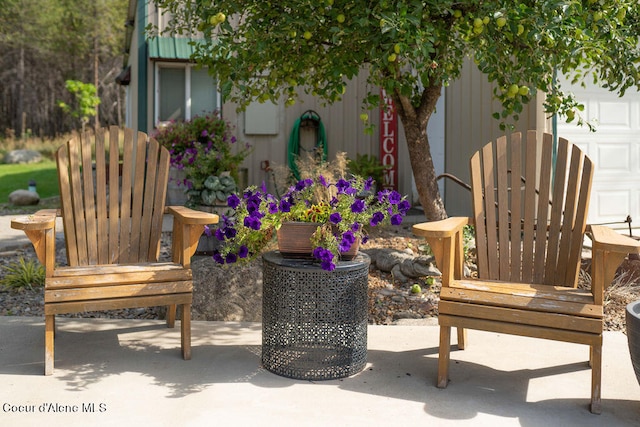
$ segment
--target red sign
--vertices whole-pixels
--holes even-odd
[[[383,188],[397,190],[398,184],[398,124],[397,115],[393,101],[386,93],[383,88],[381,91],[381,97],[384,103],[380,110],[380,157],[382,165],[385,166]]]

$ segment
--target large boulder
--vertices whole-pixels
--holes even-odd
[[[39,204],[40,198],[37,192],[20,189],[12,192],[9,196],[9,203],[15,206],[27,206]]]
[[[19,164],[36,163],[42,161],[42,155],[37,151],[20,149],[22,150],[15,150],[11,151],[6,154],[4,159],[4,163],[9,164]]]

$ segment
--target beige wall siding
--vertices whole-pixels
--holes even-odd
[[[468,60],[465,64],[460,78],[452,83],[446,90],[446,103],[445,166],[446,171],[469,183],[469,160],[472,154],[487,143],[496,139],[506,132],[499,130],[499,122],[491,116],[495,111],[501,111],[499,102],[493,99],[493,91],[494,85],[480,72],[472,61]],[[471,214],[470,192],[447,179],[445,185],[445,207],[449,216]],[[515,130],[524,132],[528,130],[546,126],[544,120],[540,121],[544,116],[541,112],[541,107],[535,98],[524,109]]]
[[[312,110],[319,114],[325,129],[330,160],[340,151],[347,152],[348,157],[355,158],[356,154],[372,154],[379,157],[379,110],[366,111],[376,127],[373,135],[365,135],[364,130],[365,126],[358,116],[363,112],[362,101],[367,94],[370,88],[366,83],[365,73],[349,82],[343,100],[330,105],[325,105],[319,100],[310,95],[305,95],[293,106],[285,107],[283,103],[276,107],[278,111],[278,130],[276,135],[249,135],[245,133],[245,112],[236,112],[236,105],[229,103],[223,104],[223,115],[235,128],[235,132],[239,139],[250,143],[255,149],[244,165],[249,169],[248,182],[259,186],[263,181],[271,184],[271,176],[261,168],[267,161],[271,166],[287,164],[287,147],[291,132],[297,119],[308,110]],[[399,151],[398,155],[399,165],[399,190],[404,194],[411,194],[412,177],[403,132],[399,129]],[[314,131],[301,129],[300,134],[301,146],[312,148],[315,136]]]

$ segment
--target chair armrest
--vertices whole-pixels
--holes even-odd
[[[425,237],[433,253],[436,260],[436,264],[441,271],[442,275],[442,286],[446,287],[454,279],[458,279],[462,278],[463,272],[463,262],[464,258],[463,249],[463,230],[465,225],[469,224],[469,218],[463,217],[452,217],[443,220],[421,223],[413,225],[412,232],[418,236]]]
[[[592,257],[591,282],[592,292],[596,303],[602,304],[604,299],[604,291],[611,283],[615,275],[616,271],[624,259],[631,253],[637,254],[640,253],[640,242],[630,237],[621,234],[608,227],[599,225],[590,225],[587,232],[593,243]]]
[[[591,236],[594,246],[606,251],[615,252],[626,254],[633,253],[640,253],[640,241],[619,233],[612,229],[606,226],[596,225],[591,225],[587,231]]]
[[[444,238],[451,237],[461,230],[465,225],[469,224],[469,218],[465,217],[452,217],[442,220],[419,223],[412,226],[412,231],[415,235],[423,237]]]
[[[59,212],[55,209],[40,210],[33,214],[14,218],[11,222],[11,228],[21,230],[23,230],[33,245],[38,259],[44,267],[47,275],[52,272],[55,264],[55,222]]]
[[[174,262],[181,263],[185,268],[190,268],[190,259],[196,251],[199,239],[204,231],[204,226],[218,223],[219,217],[218,215],[195,210],[182,206],[167,206],[165,212],[173,215],[172,250],[172,258]]]
[[[21,230],[39,230],[41,231],[54,228],[57,215],[57,209],[46,209],[44,210],[40,210],[33,214],[14,218],[11,221],[11,228]]]
[[[208,225],[217,223],[219,218],[218,215],[192,209],[182,206],[168,206],[164,209],[166,213],[173,215],[174,219],[178,219],[181,223],[192,225]]]

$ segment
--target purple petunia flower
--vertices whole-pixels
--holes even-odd
[[[335,212],[330,215],[329,220],[331,223],[336,224],[340,223],[342,221],[342,217],[339,212]]]
[[[365,181],[364,184],[364,188],[363,186],[364,191],[370,191],[373,186],[374,181],[372,177],[368,177]]]
[[[271,214],[277,214],[278,212],[278,205],[274,202],[272,202],[268,204],[268,212]]]
[[[240,205],[240,201],[239,197],[235,194],[231,194],[228,198],[227,200],[227,204],[230,208],[235,209]]]
[[[225,229],[224,236],[228,239],[232,239],[236,236],[237,232],[237,230],[236,229],[232,227],[229,227]]]
[[[285,212],[290,212],[291,208],[291,204],[288,200],[284,199],[280,201],[280,203],[279,210],[284,213]]]
[[[346,194],[347,189],[350,188],[350,184],[351,185],[348,181],[344,179],[341,179],[335,184],[339,194]]]
[[[261,222],[259,218],[252,216],[246,216],[244,220],[244,225],[245,227],[250,228],[254,230],[260,230],[261,226]]]
[[[210,226],[209,225],[205,225],[204,228],[204,234],[209,237],[211,237],[213,233]]]
[[[406,213],[410,208],[411,207],[409,202],[406,200],[402,200],[398,205],[398,210],[403,213]]]
[[[389,194],[389,198],[388,199],[390,204],[398,204],[401,200],[402,196],[398,192],[394,190]]]
[[[238,251],[238,256],[241,258],[245,258],[248,256],[249,252],[249,251],[246,245],[241,245]]]
[[[382,212],[376,211],[372,216],[370,220],[370,225],[372,226],[376,226],[381,222],[384,220],[384,215]]]
[[[319,183],[325,188],[329,186],[329,185],[324,176],[320,175],[319,174],[318,181]]]
[[[356,239],[354,234],[350,231],[346,231],[348,232],[343,233],[341,241],[339,245],[339,248],[340,252],[347,252],[352,246]]]
[[[235,263],[237,260],[237,255],[233,253],[228,253],[225,259],[226,263],[231,264],[231,263]]]
[[[224,264],[225,263],[224,259],[221,254],[217,251],[215,251],[212,257],[216,263],[220,264]]]
[[[364,201],[360,199],[356,199],[352,204],[351,207],[351,211],[354,213],[361,213],[366,209],[366,205]]]
[[[225,234],[222,228],[218,228],[215,232],[214,234],[217,240],[221,241],[225,240]]]
[[[402,222],[402,215],[398,214],[396,214],[391,216],[390,221],[392,225],[400,225]]]
[[[322,247],[316,247],[313,252],[313,256],[321,262],[321,268],[327,271],[332,271],[335,269],[335,265],[333,262],[334,255],[329,250]]]

